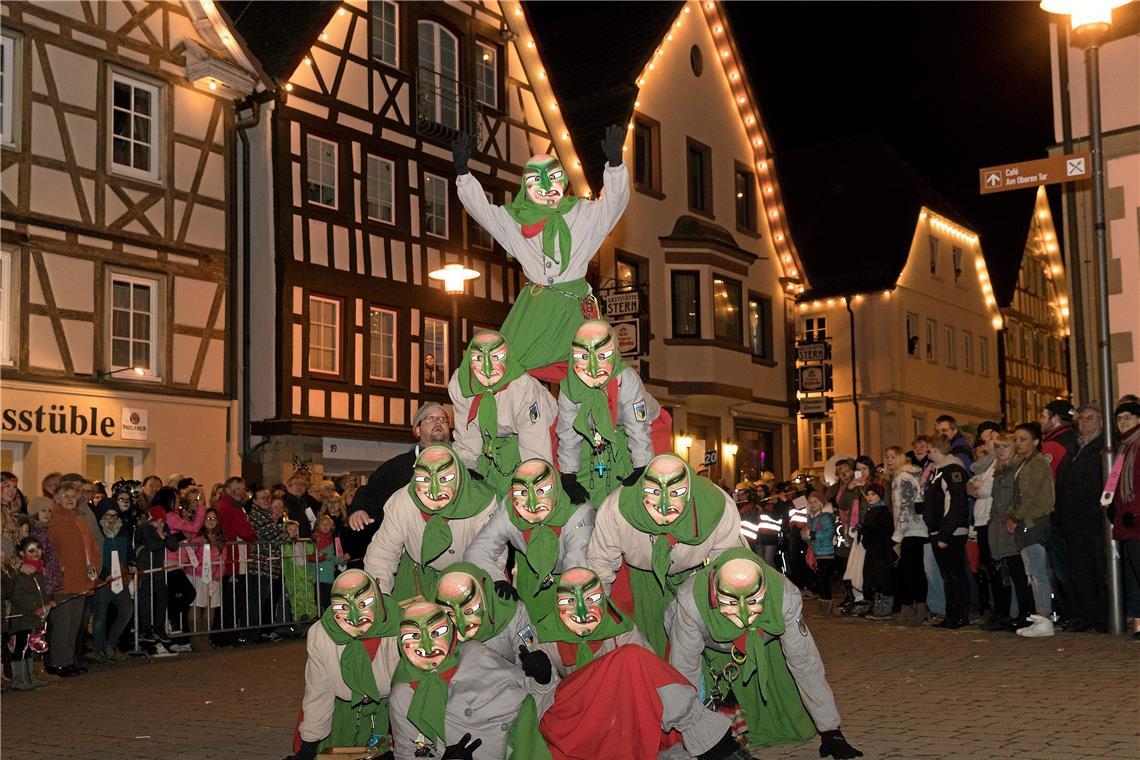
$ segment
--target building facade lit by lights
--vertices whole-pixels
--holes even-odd
[[[791,227],[811,283],[797,303],[795,333],[798,343],[828,342],[831,349],[830,413],[798,418],[800,465],[819,471],[833,456],[865,453],[880,462],[886,446],[898,445],[907,450],[915,436],[932,432],[938,415],[951,414],[963,425],[1000,417],[998,341],[1003,322],[976,231],[885,144],[871,136],[858,136],[783,156],[781,168]]]
[[[1002,306],[1003,320],[1001,363],[1003,414],[1008,425],[1036,420],[1045,404],[1057,398],[1069,398],[1069,330],[1070,306],[1064,266],[1060,256],[1057,235],[1044,188],[1039,187],[1016,283],[1009,304]]]
[[[1140,3],[1133,2],[1112,10],[1112,23],[1099,48],[1103,145],[1105,170],[1105,209],[1108,256],[1108,302],[1114,395],[1140,392],[1140,242],[1140,96]],[[1097,307],[1091,182],[1084,182],[1071,189],[1076,205],[1077,251],[1066,231],[1062,245],[1069,270],[1079,263],[1080,299],[1072,288],[1078,274],[1071,271],[1067,281],[1073,312],[1071,386],[1079,402],[1100,396],[1100,368],[1097,334]],[[1060,46],[1066,51],[1074,151],[1090,151],[1084,49],[1075,43]],[[1053,79],[1055,144],[1050,150],[1055,155],[1063,153],[1062,73],[1059,65],[1057,35],[1065,36],[1064,26],[1058,27],[1055,16],[1049,16]],[[1086,364],[1078,359],[1082,347],[1090,359]]]
[[[2,3],[2,211],[0,259],[0,391],[3,403],[0,469],[16,473],[26,494],[37,493],[40,479],[51,471],[76,471],[108,484],[121,478],[191,473],[202,482],[216,482],[237,469],[234,363],[235,334],[230,290],[234,265],[230,243],[236,224],[230,193],[235,118],[233,101],[252,90],[256,72],[232,41],[211,2],[172,3]]]
[[[268,81],[256,126],[249,129],[252,173],[251,222],[250,394],[248,404],[253,446],[244,472],[257,482],[278,482],[300,459],[324,474],[364,473],[409,447],[411,419],[425,401],[449,405],[447,382],[474,330],[499,327],[522,283],[522,273],[483,229],[467,218],[456,196],[450,145],[460,131],[472,134],[475,147],[470,166],[495,204],[508,203],[517,191],[524,163],[534,153],[557,151],[576,187],[587,187],[562,121],[520,4],[354,1],[298,6],[295,12],[256,2],[219,2],[233,22],[235,37],[255,53]],[[455,294],[445,292],[445,282],[428,276],[452,262],[479,274]]]
[[[546,35],[542,3],[528,5],[541,51],[573,138],[592,174],[599,175],[603,158],[596,147],[606,123],[627,124],[626,163],[635,187],[626,212],[600,252],[598,278],[603,293],[610,288],[641,293],[639,313],[610,316],[636,336],[626,360],[638,368],[647,388],[673,415],[675,449],[697,469],[730,485],[768,469],[781,476],[796,467],[788,353],[794,296],[805,283],[785,220],[783,201],[761,115],[720,2],[690,2],[670,4],[632,4],[626,11],[613,4],[582,4],[582,13],[596,15],[597,23],[581,22],[582,30],[598,29],[575,40],[577,50]],[[582,58],[581,51],[594,46],[608,49],[595,63]],[[621,39],[618,51],[608,41]]]

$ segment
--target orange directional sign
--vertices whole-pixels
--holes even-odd
[[[979,171],[980,191],[982,195],[992,193],[1087,179],[1092,176],[1091,157],[1088,152],[1068,155],[1063,155],[1042,159],[983,168]]]

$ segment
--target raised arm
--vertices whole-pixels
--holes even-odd
[[[606,128],[605,136],[601,143],[603,152],[607,159],[607,165],[603,173],[603,185],[604,191],[599,199],[590,203],[587,209],[597,232],[603,236],[607,235],[620,219],[629,201],[629,179],[627,170],[623,165],[622,150],[627,130],[618,125],[612,125]]]

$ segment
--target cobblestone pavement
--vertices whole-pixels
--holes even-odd
[[[903,629],[889,624],[847,619],[809,620],[838,700],[846,736],[870,758],[966,760],[1073,760],[1096,757],[1140,758],[1140,643],[1085,634],[1062,634],[1050,639],[1029,640],[974,630]],[[174,759],[279,760],[288,753],[301,698],[304,657],[303,640],[105,667],[93,666],[90,673],[31,693],[6,693],[1,703],[0,754],[12,759],[73,758],[80,760]],[[757,758],[818,758],[817,740],[801,746],[763,750]]]

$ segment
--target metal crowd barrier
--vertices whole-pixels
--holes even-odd
[[[332,581],[347,563],[337,541],[324,551],[335,566],[322,583],[317,558],[321,553],[309,538],[281,543],[235,541],[222,544],[180,543],[177,552],[164,552],[162,566],[140,568],[130,580],[133,606],[133,655],[145,655],[160,639],[149,632],[154,628],[175,642],[185,637],[209,636],[214,643],[228,643],[244,632],[299,634],[318,619],[327,605]]]

